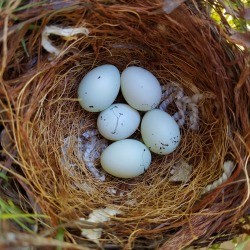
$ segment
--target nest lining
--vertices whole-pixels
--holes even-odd
[[[64,44],[62,53],[49,63],[50,56],[38,46],[34,46],[33,53],[43,53],[37,57],[40,66],[22,76],[17,84],[10,82],[8,93],[12,95],[13,106],[15,119],[14,135],[19,156],[18,160],[22,170],[42,211],[50,216],[54,225],[61,221],[68,221],[88,216],[91,211],[108,206],[117,207],[122,213],[112,220],[112,225],[104,231],[102,241],[121,245],[140,235],[149,239],[160,240],[168,227],[164,225],[182,218],[191,212],[193,207],[202,197],[201,195],[205,187],[219,178],[223,172],[222,167],[225,161],[229,159],[236,161],[228,128],[229,121],[222,98],[221,86],[227,86],[227,97],[231,104],[230,83],[234,80],[232,76],[235,72],[235,66],[224,65],[229,59],[225,46],[231,47],[225,40],[219,43],[214,35],[217,31],[211,28],[210,22],[194,15],[184,6],[180,7],[172,14],[159,13],[149,15],[154,8],[141,6],[140,12],[137,8],[125,8],[120,4],[107,7],[95,3],[99,11],[91,9],[80,9],[62,19],[61,24],[72,26],[82,23],[89,29],[89,36],[77,37],[75,41],[68,41]],[[78,85],[82,77],[92,68],[106,63],[115,64],[121,71],[128,65],[141,66],[151,71],[165,87],[174,82],[181,86],[186,96],[200,94],[205,97],[199,104],[199,130],[192,130],[188,124],[183,125],[181,145],[175,152],[164,157],[154,155],[151,166],[145,174],[130,180],[125,180],[107,176],[105,181],[98,181],[86,166],[84,161],[74,154],[77,140],[85,132],[96,127],[96,115],[83,111],[78,102],[76,94]],[[189,181],[184,184],[174,184],[169,181],[171,167],[184,160],[194,168]],[[69,148],[67,149],[69,161],[74,163],[78,168],[73,176],[62,161],[62,146],[66,138],[70,138]],[[60,18],[60,14],[55,14],[51,20],[44,19],[44,25]],[[76,183],[85,183],[84,189],[77,187]],[[174,105],[169,111],[174,113],[178,110]],[[36,34],[35,41],[39,41],[40,37]],[[115,189],[116,193],[112,193],[109,189]],[[32,33],[30,41],[35,37]],[[137,133],[134,138],[140,138]]]
[[[142,211],[138,210],[136,212],[135,217],[144,210],[147,214],[147,208],[152,207],[152,204],[145,204],[145,200],[164,200],[159,205],[161,209],[166,210],[165,214],[174,213],[182,213],[184,205],[179,211],[172,208],[175,203],[179,206],[176,197],[177,191],[183,193],[184,197],[180,197],[180,204],[184,200],[185,195],[191,191],[195,195],[193,196],[194,202],[198,198],[203,187],[207,185],[218,177],[221,171],[220,163],[218,160],[223,155],[225,158],[226,145],[220,148],[215,145],[221,145],[221,141],[225,141],[225,134],[221,133],[223,120],[218,128],[206,124],[202,124],[202,114],[201,117],[201,127],[199,131],[197,132],[183,128],[183,135],[182,144],[177,152],[165,157],[154,156],[153,162],[146,174],[135,179],[129,180],[122,180],[108,176],[104,183],[99,183],[92,175],[86,167],[83,161],[81,161],[72,153],[77,146],[73,141],[88,129],[96,128],[96,115],[84,112],[80,107],[78,101],[65,98],[74,98],[76,92],[69,89],[73,96],[68,93],[66,87],[62,96],[58,88],[54,93],[60,93],[60,98],[55,101],[55,94],[51,95],[53,99],[49,99],[47,94],[47,104],[43,109],[44,117],[38,117],[37,122],[39,125],[39,134],[35,134],[33,141],[39,142],[33,144],[36,152],[40,152],[40,158],[45,158],[48,162],[44,163],[48,166],[53,166],[52,171],[64,172],[65,166],[61,164],[62,153],[60,149],[65,138],[69,137],[72,141],[68,150],[70,160],[75,163],[80,168],[78,180],[84,180],[90,187],[95,187],[95,191],[84,198],[82,202],[84,207],[89,202],[95,204],[91,209],[96,208],[95,202],[99,203],[97,207],[101,207],[110,204],[122,205],[125,197],[110,196],[107,192],[107,188],[117,188],[118,190],[130,193],[131,198],[137,200],[137,210],[141,206]],[[193,183],[185,187],[178,185],[171,185],[168,181],[170,167],[181,160],[185,160],[194,166],[193,178]],[[66,191],[72,189],[73,199],[77,200],[85,194],[81,190],[76,191],[74,185],[72,186],[76,180],[71,180],[64,177]],[[63,213],[62,217],[67,217],[66,212],[73,207],[62,208]],[[210,152],[216,152],[213,157],[214,165],[214,171],[211,165],[212,158]],[[160,198],[156,197],[159,195],[158,190],[165,190]],[[79,81],[75,81],[75,89],[76,91]],[[74,192],[79,193],[80,197],[78,199]],[[76,205],[80,207],[79,200]],[[130,212],[130,218],[134,217]],[[213,124],[216,121],[208,122]],[[40,134],[40,130],[45,132]],[[214,137],[210,137],[214,132]],[[170,204],[165,204],[167,200]],[[58,175],[54,178],[58,179]],[[42,146],[40,141],[43,141]],[[57,154],[53,155],[54,151]],[[42,170],[41,174],[44,174]]]

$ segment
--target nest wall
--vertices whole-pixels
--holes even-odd
[[[3,50],[4,65],[0,90],[2,111],[1,120],[13,144],[11,149],[5,148],[6,153],[14,159],[14,165],[11,171],[27,194],[35,200],[36,210],[49,216],[48,225],[54,227],[63,222],[68,223],[88,216],[93,210],[109,206],[115,207],[123,212],[105,224],[101,242],[103,246],[113,245],[127,248],[154,247],[163,244],[164,249],[179,248],[189,244],[196,239],[208,238],[214,233],[220,233],[231,230],[236,222],[246,211],[248,203],[246,168],[248,160],[249,140],[249,77],[244,52],[228,41],[226,36],[206,14],[200,11],[196,5],[182,5],[170,14],[166,14],[162,8],[162,1],[134,1],[130,3],[119,1],[108,3],[98,1],[76,2],[59,10],[52,10],[47,5],[48,11],[36,17],[34,23],[40,27],[31,31],[26,24],[18,33],[11,34],[5,39],[7,49]],[[153,156],[152,164],[145,174],[134,179],[124,180],[106,175],[106,181],[97,180],[85,165],[76,155],[77,138],[89,129],[96,128],[97,115],[86,112],[81,108],[77,99],[77,89],[80,81],[86,73],[94,67],[107,63],[115,65],[121,71],[130,65],[142,66],[152,72],[159,80],[162,86],[174,83],[182,87],[186,95],[202,94],[203,98],[199,103],[199,131],[190,130],[188,122],[182,128],[182,139],[180,147],[172,154],[165,156]],[[89,31],[89,35],[77,35],[68,41],[58,37],[52,37],[53,43],[62,48],[61,53],[54,57],[43,49],[41,45],[42,30],[47,25],[58,25],[62,27],[86,27]],[[184,184],[169,182],[171,165],[183,160],[193,166],[193,171],[189,181]],[[204,188],[221,176],[223,163],[228,159],[235,163],[236,169],[228,181],[209,194],[201,195]],[[67,150],[68,162],[62,161],[62,149],[65,138],[69,138]],[[78,242],[86,242],[77,233],[69,229],[69,242],[74,238]],[[20,41],[24,36],[27,40],[28,59],[20,46]],[[70,169],[69,162],[73,163],[79,167]],[[117,190],[116,194],[108,192],[110,187]],[[169,111],[174,112],[176,108],[173,104]],[[133,137],[140,139],[138,132]],[[35,16],[36,10],[30,17]],[[97,159],[96,166],[100,165]]]

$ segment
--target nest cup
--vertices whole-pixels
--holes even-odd
[[[112,247],[142,249],[148,248],[177,249],[209,239],[212,235],[232,232],[237,221],[246,211],[248,194],[246,181],[247,151],[249,120],[247,115],[249,82],[244,52],[227,40],[226,34],[220,32],[215,23],[197,5],[183,4],[169,14],[163,11],[162,1],[125,3],[121,1],[103,2],[90,1],[86,3],[73,3],[60,7],[56,5],[43,16],[37,17],[34,23],[40,28],[29,31],[25,25],[19,34],[11,34],[9,39],[15,46],[7,51],[8,58],[1,85],[1,105],[3,109],[1,120],[7,133],[12,140],[13,147],[3,147],[15,160],[12,171],[22,187],[35,202],[31,208],[50,217],[44,222],[51,227],[56,227],[62,223],[66,223],[67,236],[67,241],[94,248],[98,245],[107,248]],[[196,104],[196,129],[192,129],[191,109],[186,111],[185,122],[181,128],[182,137],[180,146],[171,154],[164,156],[153,155],[152,164],[146,173],[134,179],[119,179],[102,172],[98,157],[94,166],[100,174],[99,179],[87,165],[83,145],[95,137],[94,145],[104,139],[98,134],[91,134],[87,138],[85,133],[96,129],[97,114],[86,112],[82,109],[77,99],[78,85],[85,74],[95,67],[104,64],[113,64],[121,71],[131,65],[140,66],[152,72],[158,78],[164,90],[170,87],[182,90],[185,97],[200,97]],[[43,28],[54,25],[61,27],[84,27],[89,31],[85,34],[77,34],[65,40],[63,36],[49,36],[53,45],[60,49],[57,55],[50,53],[41,46]],[[100,224],[81,224],[80,218],[87,218],[92,211],[103,208],[119,209],[119,214]],[[185,182],[171,182],[171,171],[173,167],[184,162],[193,168],[191,174]],[[212,191],[203,193],[207,186],[220,178],[223,174],[223,166],[226,161],[234,162],[234,173],[227,180]],[[81,230],[85,228],[103,228],[100,240],[92,240],[81,234]],[[177,93],[167,111],[173,115],[178,110],[178,96]],[[27,40],[28,58],[23,50],[13,41],[20,41],[24,36]],[[132,138],[140,139],[139,131]],[[120,95],[116,101],[123,101]],[[29,15],[33,16],[38,9]],[[101,178],[104,173],[105,179]]]

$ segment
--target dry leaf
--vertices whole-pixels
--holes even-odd
[[[240,11],[239,15],[240,17],[245,19],[246,20],[250,20],[250,8],[246,8],[244,9],[241,11]]]
[[[103,209],[97,209],[95,210],[90,214],[88,219],[80,218],[80,220],[95,223],[100,223],[104,222],[109,221],[111,217],[122,213],[119,210],[112,208],[107,207]],[[81,235],[89,239],[99,245],[99,240],[102,234],[102,228],[96,228],[92,229],[81,229]]]
[[[42,33],[42,45],[46,51],[47,50],[50,53],[57,56],[58,55],[60,54],[61,50],[61,49],[53,45],[51,40],[49,38],[50,35],[52,34],[56,35],[61,36],[68,39],[73,36],[79,34],[83,34],[87,36],[88,36],[89,32],[89,31],[87,28],[83,27],[76,28],[66,27],[60,27],[52,25],[50,26],[45,26],[45,27]]]
[[[169,14],[179,6],[187,0],[165,0],[164,2],[164,6],[163,8],[166,13]]]
[[[244,33],[236,32],[234,31],[231,36],[230,35],[231,40],[237,44],[241,45],[245,47],[250,48],[250,33]]]
[[[192,171],[193,167],[186,162],[185,161],[181,161],[172,167],[170,174],[172,175],[169,179],[170,182],[181,182],[186,183],[189,179],[192,173]]]

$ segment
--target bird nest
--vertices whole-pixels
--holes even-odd
[[[246,213],[249,194],[247,168],[249,149],[249,118],[247,113],[249,106],[249,71],[246,60],[247,53],[231,42],[225,32],[219,29],[206,13],[202,1],[184,3],[172,11],[160,1],[92,1],[71,1],[48,3],[25,10],[19,7],[19,23],[3,23],[2,41],[3,45],[0,93],[1,97],[2,149],[5,164],[1,164],[3,171],[8,171],[18,189],[19,199],[15,202],[23,207],[26,211],[43,214],[48,217],[37,219],[37,236],[53,237],[60,226],[65,229],[64,238],[70,248],[82,249],[89,247],[145,249],[149,248],[176,249],[208,239],[215,234],[220,235],[234,231],[237,221]],[[159,107],[173,116],[181,128],[182,139],[179,147],[171,154],[164,156],[153,155],[151,167],[143,175],[132,179],[122,179],[113,177],[104,172],[100,166],[99,157],[104,148],[110,143],[101,137],[96,130],[96,114],[84,111],[78,102],[77,91],[81,79],[93,68],[105,64],[113,64],[121,71],[132,65],[140,66],[150,71],[158,78],[163,90],[162,100]],[[139,130],[131,137],[141,140]],[[119,95],[117,101],[123,101]]]

